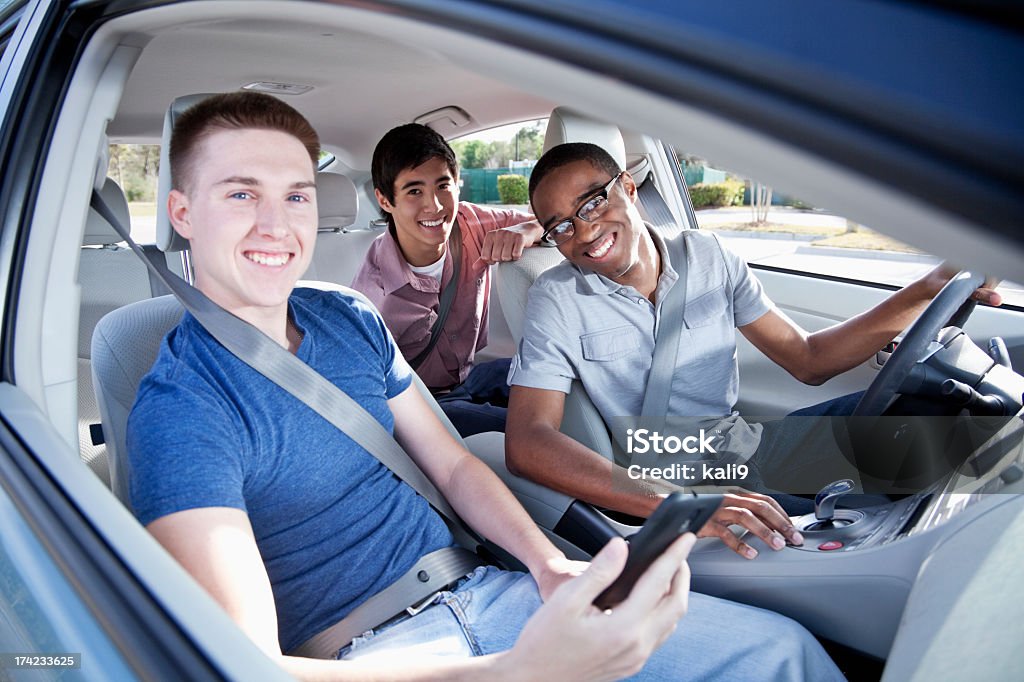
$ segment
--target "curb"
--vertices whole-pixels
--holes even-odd
[[[799,254],[827,255],[840,257],[909,262],[938,264],[942,259],[926,254],[919,254],[890,251],[846,248],[808,245],[798,247],[795,252]]]
[[[803,234],[779,232],[763,232],[749,231],[727,230],[718,230],[711,227],[705,227],[704,230],[711,231],[725,237],[736,238],[759,239],[808,242],[827,237],[831,235],[823,234]]]

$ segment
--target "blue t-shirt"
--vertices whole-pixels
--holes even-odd
[[[288,651],[335,622],[402,575],[419,557],[454,542],[444,522],[411,488],[398,480],[385,466],[316,413],[225,350],[188,313],[163,341],[157,360],[141,384],[127,427],[130,503],[140,522],[146,524],[173,512],[202,507],[232,507],[247,512],[274,592],[282,650]],[[304,338],[296,355],[351,396],[391,432],[394,420],[386,402],[410,386],[411,375],[378,313],[361,296],[298,288],[290,298],[291,313]]]

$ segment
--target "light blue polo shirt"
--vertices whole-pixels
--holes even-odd
[[[639,416],[654,354],[655,334],[665,296],[679,280],[663,240],[651,226],[647,227],[663,260],[654,305],[635,289],[565,261],[543,273],[530,288],[522,338],[509,375],[509,384],[569,393],[572,380],[579,380],[608,425],[620,418]],[[731,435],[733,451],[755,448],[760,436],[760,425],[746,425],[734,410],[739,388],[735,328],[754,322],[774,306],[745,262],[723,245],[714,233],[686,229],[674,239],[683,239],[687,262],[683,337],[679,345],[668,415],[704,418]]]

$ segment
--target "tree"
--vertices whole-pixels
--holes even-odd
[[[155,200],[159,161],[159,145],[131,145],[113,144],[109,146],[110,159],[108,169],[108,176],[114,179],[123,190],[128,200],[132,202]]]
[[[493,141],[488,146],[488,157],[486,167],[491,168],[504,168],[509,166],[509,162],[513,157],[512,143],[505,141]]]
[[[751,206],[753,218],[752,223],[758,225],[762,225],[766,223],[772,200],[772,188],[762,183],[751,181]]]
[[[544,130],[542,130],[540,122],[535,122],[528,126],[525,126],[519,129],[513,139],[515,150],[513,156],[515,160],[539,159],[543,147],[544,137]]]
[[[490,155],[490,151],[487,144],[479,140],[469,140],[467,141],[455,141],[452,146],[459,160],[460,167],[465,168],[484,168]]]

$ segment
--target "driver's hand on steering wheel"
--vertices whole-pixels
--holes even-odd
[[[787,541],[794,545],[803,545],[803,538],[777,501],[768,496],[735,488],[732,492],[724,494],[724,502],[696,536],[700,538],[709,537],[718,537],[735,552],[746,559],[754,559],[758,554],[757,550],[736,536],[730,529],[729,525],[739,525],[762,540],[769,548],[778,551],[785,547]]]
[[[947,261],[937,266],[931,271],[925,275],[920,280],[927,290],[929,299],[934,298],[947,282],[961,270]],[[999,306],[1003,301],[1002,297],[995,289],[1001,281],[996,278],[987,276],[984,284],[975,291],[971,298],[981,303],[993,306]]]

